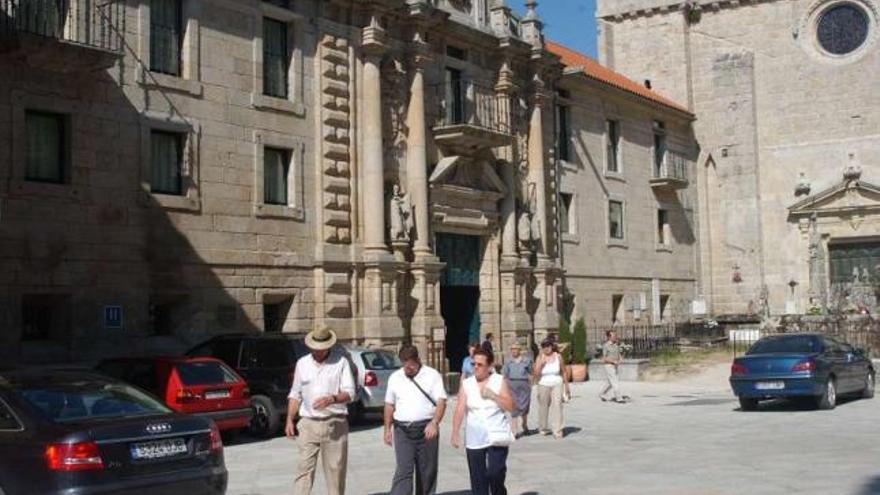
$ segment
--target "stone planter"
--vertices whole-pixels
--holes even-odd
[[[587,380],[588,374],[588,366],[585,364],[573,364],[566,367],[569,368],[568,372],[572,382],[583,382]]]

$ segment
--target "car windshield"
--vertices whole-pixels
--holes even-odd
[[[236,383],[240,380],[234,373],[221,363],[208,361],[204,362],[190,362],[177,364],[176,369],[179,377],[182,383],[187,386],[193,386]]]
[[[812,353],[819,352],[819,344],[816,338],[806,335],[798,336],[771,337],[762,339],[757,342],[748,350],[746,354],[790,353]]]
[[[18,391],[25,400],[43,414],[47,419],[56,423],[65,423],[96,419],[158,415],[172,413],[169,409],[152,397],[126,384],[82,380],[84,381],[59,384],[21,386]]]
[[[401,364],[398,357],[393,353],[385,351],[369,351],[362,353],[361,356],[366,369],[373,370],[389,370],[401,368]]]

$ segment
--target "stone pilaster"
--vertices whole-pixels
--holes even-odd
[[[537,75],[534,80],[534,91],[532,99],[532,111],[529,125],[528,148],[528,175],[529,189],[533,188],[535,192],[534,203],[532,212],[538,223],[537,228],[532,230],[540,237],[537,248],[537,253],[539,260],[548,256],[549,251],[547,204],[546,167],[544,141],[543,108],[549,99],[542,80]]]
[[[425,90],[424,71],[426,66],[430,61],[429,48],[424,41],[421,32],[417,30],[412,45],[415,51],[413,63],[414,72],[408,109],[407,164],[407,178],[410,197],[414,208],[415,238],[413,251],[417,260],[431,256],[428,194],[427,157],[427,129],[425,109]]]
[[[385,34],[374,15],[370,25],[363,29],[362,49],[364,54],[363,75],[363,155],[362,164],[364,205],[369,209],[384,208],[385,201],[384,192],[384,162],[382,124],[381,72],[380,68],[382,56],[388,48],[385,42]],[[388,251],[385,241],[385,214],[364,214],[364,245],[366,252],[383,253]]]

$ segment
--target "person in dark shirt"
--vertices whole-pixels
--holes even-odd
[[[481,348],[485,350],[490,353],[494,353],[492,339],[493,341],[493,334],[491,333],[487,333],[485,339],[481,345]]]

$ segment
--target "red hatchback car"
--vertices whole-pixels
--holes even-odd
[[[127,382],[155,395],[175,412],[198,415],[214,420],[220,430],[227,432],[247,428],[253,414],[247,384],[239,375],[220,360],[207,357],[154,357],[150,358],[123,358],[103,361],[96,369],[104,374]]]

